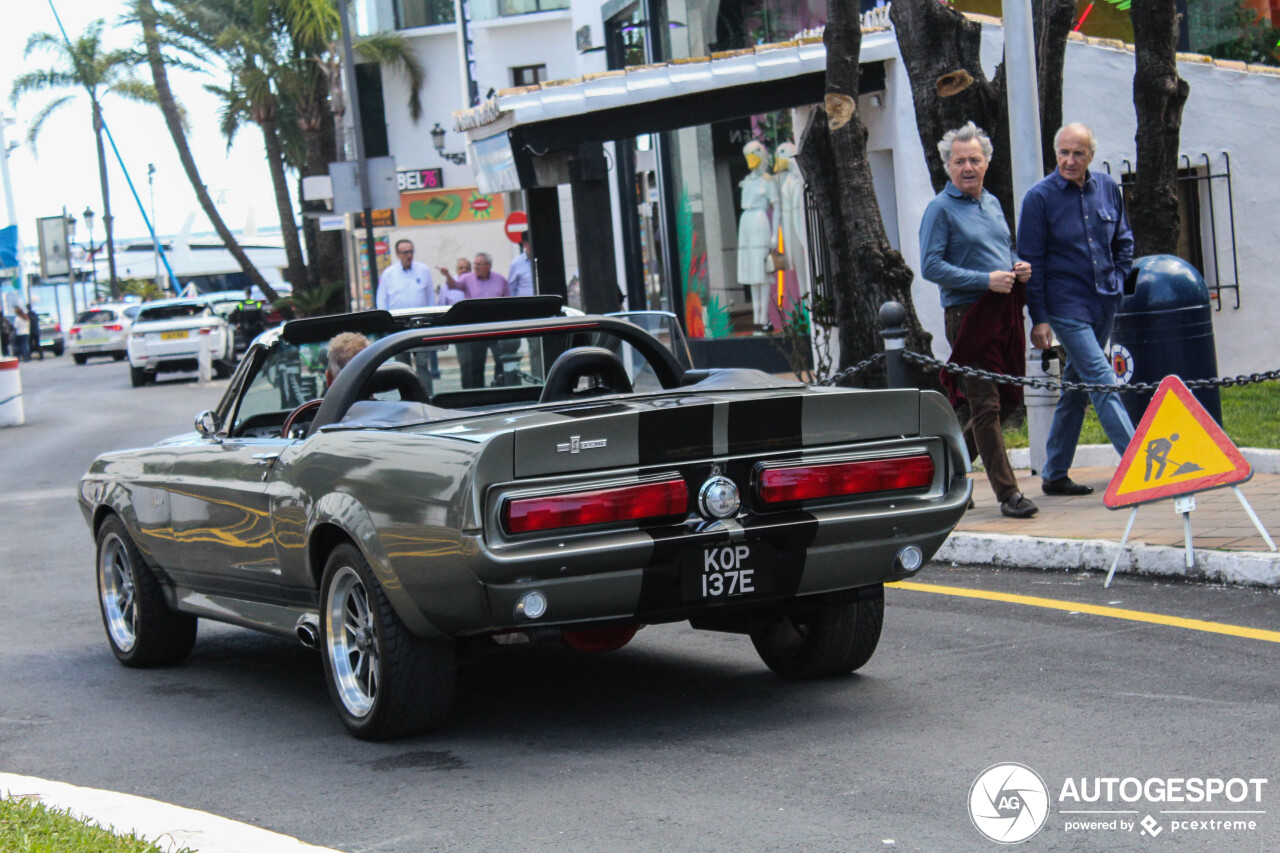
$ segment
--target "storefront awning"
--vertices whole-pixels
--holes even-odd
[[[714,122],[820,102],[825,90],[826,49],[819,37],[589,75],[579,78],[505,90],[479,107],[454,112],[455,128],[465,134],[479,156],[472,160],[482,178],[487,165],[505,163],[587,143],[597,143]],[[863,31],[861,88],[865,93],[884,89],[884,61],[898,55],[893,31],[877,26]],[[492,185],[492,189],[513,189],[517,187]]]

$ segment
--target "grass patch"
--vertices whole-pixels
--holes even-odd
[[[1238,447],[1280,449],[1280,382],[1264,382],[1220,389],[1225,432]],[[1091,406],[1086,413],[1079,444],[1110,444]],[[1010,448],[1028,447],[1027,429],[1025,423],[1015,429],[1006,430],[1004,434],[1006,446]]]
[[[161,848],[133,835],[121,836],[73,818],[65,811],[48,808],[35,800],[0,798],[0,853],[162,853]],[[179,853],[193,853],[188,847]]]

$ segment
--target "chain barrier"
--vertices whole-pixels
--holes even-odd
[[[874,365],[885,358],[885,352],[878,352],[858,364],[848,367],[825,379],[814,384],[822,386],[835,386]]]
[[[1010,384],[1039,389],[1093,392],[1141,393],[1155,392],[1160,383],[1102,384],[1069,382],[1052,379],[1010,376],[972,367],[964,367],[907,350],[902,353],[905,359],[921,366],[943,370],[953,374],[986,380],[998,384]],[[1184,380],[1184,384],[1191,389],[1218,387],[1229,387],[1280,380],[1280,369],[1259,373],[1220,378]],[[874,359],[868,360],[847,370],[857,372]]]

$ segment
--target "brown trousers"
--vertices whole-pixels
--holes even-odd
[[[991,381],[964,376],[962,388],[969,404],[970,416],[967,424],[962,424],[971,457],[976,449],[982,460],[990,484],[998,500],[1004,503],[1019,492],[1017,481],[1007,455],[1003,440],[1002,423],[1011,415],[1012,411],[1002,411],[997,385]],[[970,306],[954,306],[945,309],[945,330],[949,344],[953,346],[963,319]]]

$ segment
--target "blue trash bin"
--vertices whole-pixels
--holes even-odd
[[[1166,375],[1175,374],[1185,381],[1218,377],[1209,287],[1195,267],[1179,257],[1170,255],[1152,255],[1137,259],[1125,284],[1125,295],[1117,312],[1112,339],[1112,360],[1118,374],[1129,382],[1158,384]],[[1154,394],[1123,393],[1122,398],[1133,423],[1138,424]],[[1194,389],[1194,395],[1216,421],[1222,423],[1219,388]]]

